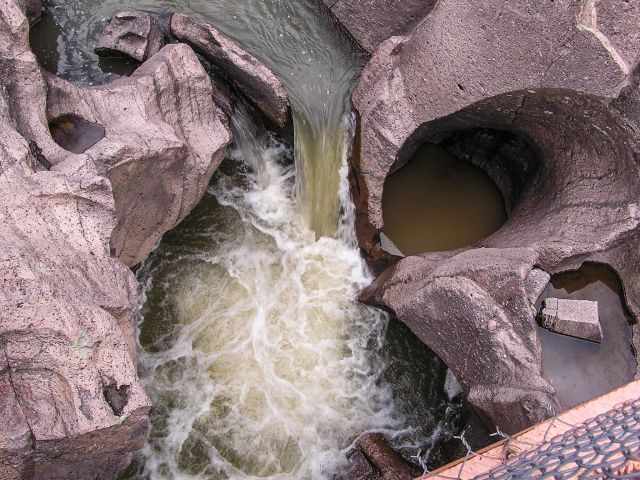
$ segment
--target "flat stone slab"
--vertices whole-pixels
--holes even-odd
[[[599,319],[597,302],[584,300],[575,300],[552,298],[547,298],[544,301],[540,316],[542,326],[551,331],[561,334],[587,340],[598,343],[602,342],[602,331]]]

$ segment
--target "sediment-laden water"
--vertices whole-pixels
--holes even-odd
[[[291,96],[295,131],[294,146],[287,145],[254,123],[245,107],[233,116],[234,145],[201,204],[176,230],[166,235],[158,249],[137,273],[146,295],[140,318],[140,371],[155,407],[151,435],[134,478],[169,479],[328,479],[344,464],[349,446],[362,431],[383,430],[404,455],[419,457],[449,435],[448,422],[457,415],[457,408],[443,399],[444,366],[405,330],[390,327],[386,314],[355,302],[357,292],[371,281],[353,238],[353,213],[346,180],[346,153],[351,123],[348,98],[361,61],[316,2],[301,0],[172,0],[97,1],[93,0],[50,0],[51,17],[31,37],[49,38],[39,50],[49,68],[64,77],[82,83],[102,83],[123,68],[117,62],[99,61],[91,52],[104,19],[127,7],[164,12],[171,9],[203,16],[268,64],[283,80]],[[55,37],[56,49],[47,48]]]
[[[384,232],[404,255],[410,255],[425,252],[452,250],[470,245],[489,236],[500,228],[506,221],[505,203],[500,191],[485,172],[470,163],[455,157],[438,145],[426,144],[420,147],[409,163],[388,178],[385,185],[383,202]]]

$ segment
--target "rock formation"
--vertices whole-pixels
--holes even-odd
[[[506,226],[487,239],[462,250],[411,256],[388,268],[363,295],[363,300],[391,310],[448,364],[477,409],[507,432],[517,431],[556,412],[555,392],[541,374],[541,352],[535,329],[535,303],[551,273],[575,268],[585,261],[602,262],[613,268],[623,280],[628,307],[636,319],[640,311],[640,284],[636,243],[640,234],[638,132],[630,114],[637,111],[637,94],[631,72],[637,67],[640,48],[636,24],[640,18],[640,5],[631,2],[620,5],[612,0],[560,2],[441,0],[429,16],[406,36],[389,38],[378,48],[363,73],[353,98],[360,119],[358,148],[352,166],[352,188],[357,206],[357,232],[360,243],[372,266],[380,271],[397,260],[383,251],[378,238],[383,228],[382,198],[386,176],[404,165],[423,142],[441,143],[455,149],[456,142],[463,142],[472,162],[474,148],[507,135],[507,148],[480,164],[502,190],[511,214]]]
[[[139,62],[143,62],[160,51],[165,42],[163,33],[155,16],[135,11],[124,11],[117,13],[112,17],[104,28],[95,50],[98,55],[105,56],[121,55],[130,57]]]
[[[540,313],[541,323],[543,327],[559,334],[566,335],[598,343],[602,342],[603,335],[598,313],[598,302],[581,300],[560,299],[550,297],[543,300],[542,309]]]
[[[171,20],[171,33],[179,40],[187,43],[214,65],[221,69],[245,96],[275,125],[281,128],[285,126],[289,117],[289,102],[287,93],[281,81],[271,70],[233,41],[209,24],[181,14],[173,14]]]
[[[52,76],[45,78],[28,46],[29,22],[17,0],[0,0],[0,244],[0,417],[0,479],[45,480],[78,478],[113,479],[130,460],[132,452],[144,446],[150,405],[137,375],[134,323],[139,300],[135,278],[123,262],[133,265],[144,257],[162,234],[184,217],[201,196],[231,137],[221,115],[212,102],[212,85],[191,49],[184,45],[167,47],[143,66],[133,76],[99,88],[79,88]],[[54,141],[48,127],[50,121],[65,131],[63,144],[69,140],[79,154],[67,151]],[[91,142],[73,138],[90,133]]]
[[[118,224],[112,235],[111,244],[114,254],[130,267],[144,259],[163,235],[177,225],[199,202],[214,171],[223,159],[225,148],[231,140],[226,117],[214,104],[211,80],[190,48],[183,44],[168,46],[141,66],[130,76],[101,87],[91,88],[78,87],[52,75],[46,76],[48,90],[47,115],[50,121],[71,116],[82,118],[105,129],[105,138],[85,152],[111,181],[115,195]],[[46,157],[55,165],[61,160],[43,150]]]
[[[433,8],[438,0],[323,0],[324,4],[328,7],[337,19],[366,52],[373,53],[380,43],[392,36],[408,34]]]

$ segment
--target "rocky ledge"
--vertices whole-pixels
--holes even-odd
[[[165,232],[175,226],[199,201],[231,138],[226,118],[213,102],[214,86],[192,50],[186,45],[167,46],[140,67],[132,76],[96,88],[81,88],[42,72],[28,45],[29,20],[25,14],[40,14],[35,1],[0,0],[0,236],[2,243],[0,258],[0,393],[0,477],[7,480],[28,479],[114,478],[146,440],[150,404],[136,373],[135,314],[139,301],[136,280],[128,267],[141,261]]]
[[[379,46],[363,73],[352,100],[360,119],[358,144],[352,164],[352,189],[357,205],[357,235],[370,264],[381,274],[361,299],[390,310],[444,360],[458,378],[471,403],[495,425],[511,433],[557,413],[556,393],[541,373],[541,347],[536,331],[536,302],[552,274],[575,269],[585,262],[606,263],[622,280],[627,306],[637,323],[640,313],[640,261],[637,246],[640,235],[640,178],[637,70],[640,51],[639,35],[640,5],[615,0],[558,2],[443,0],[406,36],[391,37]],[[379,242],[383,228],[382,201],[386,177],[406,163],[423,142],[437,143],[483,168],[501,189],[510,214],[507,223],[492,236],[466,249],[398,258],[385,253]],[[475,152],[490,151],[483,157]]]

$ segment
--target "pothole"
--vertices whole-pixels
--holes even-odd
[[[482,128],[442,132],[428,139],[437,143],[424,143],[411,139],[402,150],[393,172],[386,180],[383,195],[383,208],[384,228],[381,236],[383,248],[391,253],[407,255],[429,252],[454,250],[475,244],[500,229],[517,205],[522,193],[541,166],[538,153],[528,139],[515,132]]]
[[[619,279],[608,267],[599,264],[587,263],[578,270],[553,276],[550,284],[541,298],[552,298],[579,300],[590,300],[598,303],[598,315],[602,330],[602,343],[596,343],[552,332],[539,327],[538,332],[542,345],[543,375],[556,389],[558,399],[563,410],[567,409],[604,394],[633,380],[637,366],[632,345],[631,317],[627,313]]]
[[[426,252],[453,250],[472,244],[488,236],[500,228],[507,219],[504,199],[498,187],[482,169],[447,152],[442,146],[424,143],[405,166],[386,179],[383,199],[384,233],[403,254],[408,255]]]
[[[79,116],[71,114],[67,114],[58,117],[51,121],[49,125],[50,131],[53,138],[58,145],[67,151],[78,154],[83,153],[104,138],[106,133],[104,128],[100,125],[86,120]]]

